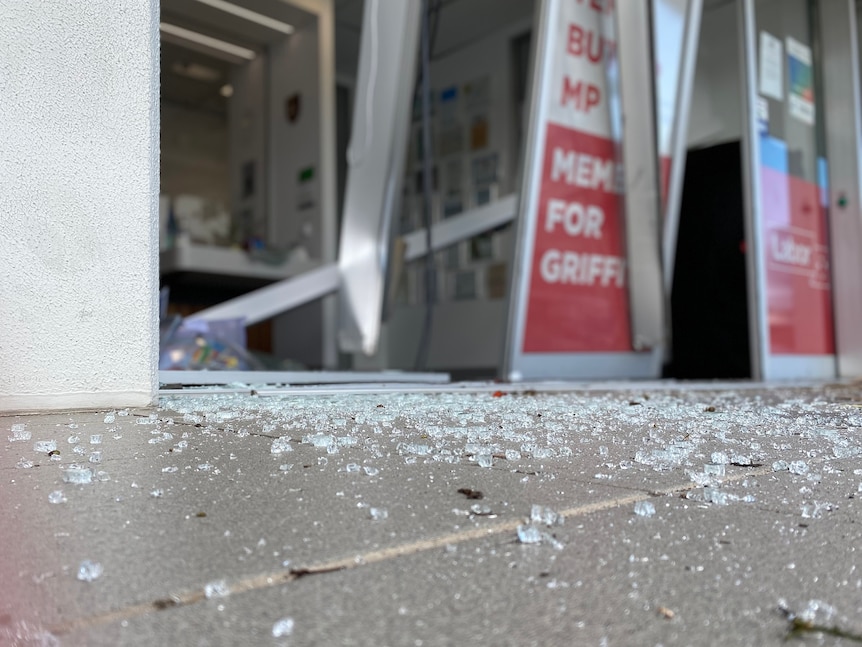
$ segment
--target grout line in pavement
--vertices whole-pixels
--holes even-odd
[[[317,563],[307,567],[270,572],[239,579],[228,585],[230,595],[262,590],[291,582],[306,576],[343,571],[417,554],[447,546],[499,535],[515,531],[523,521],[519,518],[493,524],[396,545],[360,554]],[[143,616],[155,612],[197,604],[207,599],[202,588],[189,591],[103,613],[59,623],[50,628],[52,634],[59,635]],[[567,520],[634,504],[639,501],[657,497],[683,494],[698,487],[694,482],[646,491],[642,490],[628,495],[567,508],[557,511]],[[730,483],[771,473],[773,469],[765,467],[727,477],[721,483]]]

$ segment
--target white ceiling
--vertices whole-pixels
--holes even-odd
[[[514,22],[529,20],[533,15],[535,0],[443,0],[434,48],[435,59],[448,54]],[[163,41],[162,52],[162,96],[167,100],[209,110],[226,111],[226,100],[217,93],[229,76],[230,65],[196,52]],[[282,33],[236,17],[195,0],[161,0],[162,21],[167,22],[251,49],[263,50],[273,41],[286,37]],[[354,76],[358,57],[364,6],[364,0],[334,0],[336,27],[336,67],[342,76]],[[236,4],[300,28],[314,17],[282,0],[230,0]],[[173,72],[176,65],[202,64],[219,71],[225,80],[208,83],[191,79]]]
[[[161,20],[246,47],[259,49],[274,41],[284,37],[283,33],[237,17],[196,0],[161,0]],[[234,4],[292,25],[298,28],[314,19],[312,15],[281,0],[229,0]]]

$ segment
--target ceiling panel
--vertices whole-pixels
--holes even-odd
[[[261,49],[271,42],[284,38],[285,34],[210,6],[196,0],[162,0],[161,5],[162,20],[246,47]],[[297,27],[301,27],[314,19],[312,15],[289,4],[282,0],[230,0],[234,4]]]

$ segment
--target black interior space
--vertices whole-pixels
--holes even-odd
[[[736,141],[688,151],[681,208],[671,306],[672,336],[672,354],[665,376],[681,379],[722,379],[751,377],[749,341],[741,151],[740,141]]]

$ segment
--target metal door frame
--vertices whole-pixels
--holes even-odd
[[[760,136],[757,111],[758,89],[758,60],[755,0],[739,0],[739,16],[742,75],[745,227],[748,248],[747,265],[752,377],[760,380],[819,378],[834,378],[840,365],[842,375],[859,374],[862,370],[862,331],[858,328],[862,313],[862,294],[858,277],[862,275],[862,260],[858,257],[862,244],[862,223],[859,216],[860,144],[858,45],[856,35],[855,10],[852,0],[818,2],[819,12],[814,28],[820,30],[821,64],[813,66],[815,73],[824,75],[825,108],[819,118],[825,120],[829,183],[830,264],[832,271],[832,300],[836,355],[804,355],[774,354],[770,352],[765,245],[761,229],[763,220],[762,205]],[[847,218],[836,218],[837,190],[848,199]],[[826,60],[832,66],[827,73]]]

